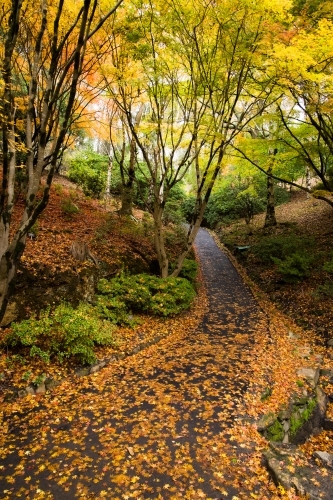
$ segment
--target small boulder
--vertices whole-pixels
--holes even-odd
[[[324,464],[330,467],[333,467],[333,455],[329,453],[321,451],[317,451],[313,453],[315,457],[320,459]]]
[[[299,370],[298,371],[297,375],[300,377],[306,378],[310,385],[311,385],[314,389],[317,384],[319,378],[319,374],[320,372],[318,368],[317,369],[307,368],[303,368]]]

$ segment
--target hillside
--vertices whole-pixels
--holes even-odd
[[[6,336],[10,322],[38,316],[41,310],[54,307],[64,301],[75,306],[81,301],[90,301],[95,293],[98,280],[102,278],[110,279],[124,272],[129,274],[154,272],[156,265],[156,257],[153,241],[153,224],[149,215],[134,208],[134,218],[118,216],[119,201],[113,198],[107,203],[85,197],[80,189],[63,177],[57,176],[53,185],[49,204],[30,233],[19,269],[16,284],[0,332],[0,341]],[[61,363],[54,361],[47,366],[38,358],[28,357],[29,348],[16,350],[4,346],[0,354],[0,396],[10,392],[12,388],[20,388],[44,374],[48,377],[60,379],[72,373],[77,368],[72,360]],[[196,321],[201,309],[196,301],[192,313],[179,318],[167,319],[143,315],[139,317],[136,328],[122,327],[117,328],[115,345],[108,347],[96,347],[95,352],[98,359],[120,353],[129,353],[142,344],[153,341],[158,336],[166,336],[176,329],[180,331],[190,328]],[[171,224],[166,230],[168,251],[172,258],[176,256],[183,244],[182,234],[175,232]],[[85,243],[91,257],[82,262],[73,256],[72,247]],[[20,205],[14,215],[14,223],[20,219]]]
[[[327,203],[311,198],[307,199],[305,192],[292,193],[291,202],[276,207],[276,213],[278,224],[274,229],[263,229],[265,214],[256,215],[252,223],[248,227],[242,220],[223,228],[219,235],[220,239],[235,255],[249,275],[279,308],[294,319],[302,327],[306,329],[315,329],[324,341],[330,338],[333,322],[333,280],[332,273],[323,268],[332,258],[333,210]],[[267,257],[267,253],[276,247],[278,252],[286,246],[290,254],[295,252],[295,245],[306,261],[304,275],[301,279],[288,279],[279,272],[277,264]],[[238,251],[238,246],[249,246],[249,250]]]

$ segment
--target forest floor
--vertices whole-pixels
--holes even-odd
[[[65,301],[75,305],[92,293],[88,278],[93,277],[96,285],[97,279],[114,277],[123,272],[135,273],[150,272],[150,265],[156,257],[153,243],[151,218],[141,210],[134,209],[134,218],[122,217],[118,216],[119,202],[115,197],[107,203],[87,198],[77,186],[60,175],[55,178],[51,193],[50,202],[31,232],[34,237],[28,238],[25,251],[22,257],[15,289],[5,317],[4,326],[11,321],[18,321],[38,314],[42,310]],[[9,349],[5,347],[0,352],[0,399],[15,389],[22,389],[42,376],[59,380],[72,375],[79,365],[73,366],[73,361],[60,363],[55,361],[47,365],[38,358],[28,358],[29,349]],[[168,319],[139,315],[137,328],[122,327],[117,329],[115,345],[108,347],[96,347],[95,351],[98,359],[109,357],[116,353],[128,353],[133,351],[138,345],[152,341],[158,335],[166,335],[180,328],[190,329],[192,324],[197,322],[202,310],[198,303],[204,304],[204,300],[198,301],[194,309],[197,313],[181,318]],[[92,261],[81,262],[74,258],[70,250],[74,242],[84,242],[100,263],[98,270]],[[183,243],[171,227],[167,232],[167,244],[171,257],[176,256]],[[3,327],[0,331],[0,341],[7,335],[9,328]],[[19,206],[14,216],[14,223],[19,221]]]
[[[331,338],[333,325],[333,274],[323,269],[323,264],[332,259],[333,215],[333,208],[323,201],[305,197],[307,193],[299,192],[293,192],[290,202],[276,207],[277,226],[270,229],[264,229],[265,214],[255,215],[252,224],[246,225],[243,219],[224,227],[219,235],[220,239],[237,258],[249,276],[279,309],[295,320],[298,325],[307,330],[314,330],[324,341]],[[263,244],[270,240],[288,238],[295,238],[297,242],[309,238],[307,252],[313,256],[308,276],[294,283],[287,283],[279,273],[276,265],[272,262],[261,262],[260,255]],[[239,254],[235,249],[240,246],[250,246],[249,250]]]
[[[278,411],[291,395],[305,390],[296,384],[297,370],[302,360],[295,341],[288,336],[291,325],[277,313],[269,316],[259,305],[225,254],[220,251],[210,236],[202,229],[197,242],[197,250],[205,280],[208,304],[195,328],[189,328],[184,314],[178,321],[172,334],[134,356],[114,363],[96,374],[77,381],[68,380],[47,395],[29,396],[23,400],[8,402],[3,406],[2,443],[0,485],[6,499],[18,498],[59,500],[72,498],[149,499],[198,499],[257,500],[297,499],[301,497],[275,486],[262,463],[262,454],[268,445],[253,424],[261,415]],[[317,480],[327,470],[313,462]],[[269,382],[272,389],[270,397],[264,401],[261,397]]]
[[[231,498],[284,499],[298,497],[274,486],[261,462],[262,452],[267,444],[252,425],[244,425],[237,419],[242,413],[255,418],[268,412],[276,413],[295,390],[300,360],[295,349],[290,348],[290,329],[313,351],[308,363],[314,362],[318,354],[324,355],[322,367],[333,368],[324,340],[331,329],[313,331],[311,315],[307,315],[307,329],[275,308],[266,296],[257,295],[264,314],[256,329],[255,347],[248,356],[247,346],[241,343],[235,348],[228,340],[221,353],[216,353],[214,345],[205,347],[204,332],[199,332],[198,344],[194,347],[186,341],[204,320],[207,311],[204,288],[202,286],[197,300],[189,312],[173,319],[165,320],[142,317],[140,327],[119,329],[118,351],[131,352],[140,342],[152,339],[158,334],[166,337],[159,344],[106,368],[99,374],[78,379],[73,376],[73,367],[67,364],[47,366],[33,362],[8,362],[10,353],[4,349],[0,357],[1,386],[4,394],[13,386],[25,387],[28,373],[31,380],[45,371],[47,376],[67,379],[51,393],[1,403],[1,440],[12,474],[5,470],[1,479],[6,483],[4,498],[73,498],[74,487],[78,498],[119,498],[109,492],[107,475],[110,470],[103,457],[113,462],[112,477],[120,498]],[[82,197],[73,186],[55,183],[50,205],[35,228],[36,238],[29,240],[20,271],[19,288],[26,297],[20,304],[19,311],[21,318],[58,299],[51,293],[70,278],[80,275],[93,265],[77,263],[68,250],[74,240],[84,240],[98,258],[108,262],[107,272],[111,275],[124,269],[138,272],[149,271],[149,261],[154,258],[150,223],[140,211],[135,211],[136,221],[119,218],[116,212],[118,205],[105,205]],[[188,433],[175,427],[177,402],[180,398],[179,387],[165,381],[165,374],[159,374],[162,356],[166,356],[167,367],[174,373],[176,363],[189,362],[192,353],[206,349],[204,364],[200,361],[177,381],[186,384],[189,419],[204,418],[213,425],[206,433],[195,429],[196,459],[200,455],[201,466],[217,472],[209,484],[199,471],[193,471],[192,441],[179,447],[186,460],[182,459],[174,445],[169,443],[168,431],[176,432],[175,439],[182,439]],[[296,199],[292,203],[276,209],[284,229],[290,224],[289,212],[299,219],[292,227],[304,227],[318,231],[318,242],[328,243],[330,211],[319,202]],[[244,393],[235,391],[223,396],[223,409],[215,413],[218,381],[212,385],[202,379],[203,367],[213,353],[219,360],[208,367],[214,375],[232,370],[232,381],[244,377],[251,390]],[[130,413],[137,419],[142,401],[140,391],[144,392],[149,404],[158,402],[159,413],[154,410],[155,420],[150,421],[151,407],[144,408],[145,415],[139,426],[133,427],[133,443],[125,439],[127,430],[121,433],[121,446],[110,446],[117,427],[107,413],[111,410],[118,426],[124,416],[127,423]],[[253,243],[255,238],[260,239],[262,220],[258,216],[249,236],[247,227],[240,222],[226,229],[225,234],[229,236],[229,246]],[[333,453],[333,432],[325,432],[303,446],[309,458],[317,448]],[[77,445],[89,448],[96,428],[101,433],[94,457],[87,455],[80,467],[81,455],[76,452]],[[144,452],[143,434],[154,437],[155,427],[161,431],[152,455]],[[232,316],[228,313],[222,322],[232,331],[236,327],[237,307]],[[68,448],[72,466],[61,455],[59,443],[70,439]],[[226,418],[225,438],[216,439],[216,423]],[[268,376],[274,388],[272,396],[263,402],[260,397],[267,386]],[[110,383],[115,397],[111,407],[104,402],[105,390],[110,397]],[[48,460],[42,448],[47,441],[55,447]],[[169,244],[175,253],[180,243],[170,231]],[[95,474],[93,491],[85,485],[90,476],[86,468]],[[149,464],[149,479],[139,481],[136,469],[144,473]],[[210,314],[218,326],[219,320],[212,298]],[[152,385],[152,393],[142,386],[142,379],[148,378]],[[247,368],[234,360],[245,356],[250,364]],[[192,476],[184,490],[179,490],[182,476],[186,481]],[[177,459],[174,469],[168,471],[171,456]],[[200,402],[201,416],[190,414]],[[283,288],[285,298],[287,289],[297,297],[296,287]],[[97,352],[98,358],[110,354],[112,349]],[[212,486],[223,496],[211,497]],[[156,461],[164,465],[156,475]],[[89,421],[93,423],[94,431],[86,431]],[[54,497],[47,485],[52,483],[55,493]],[[41,473],[43,477],[43,488],[37,478]],[[162,484],[150,483],[155,476]],[[267,317],[270,325],[270,336],[267,335]],[[87,407],[85,416],[78,410]],[[330,321],[328,306],[325,318]],[[238,448],[237,456],[229,453]],[[253,268],[247,267],[253,279]],[[159,427],[165,420],[166,428]],[[81,443],[81,435],[87,442]],[[193,392],[197,386],[197,396]]]

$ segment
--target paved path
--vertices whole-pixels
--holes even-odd
[[[241,499],[250,499],[247,483],[242,475],[242,463],[246,464],[248,450],[237,447],[230,437],[229,430],[233,423],[246,386],[247,364],[253,347],[251,338],[260,314],[253,297],[226,256],[220,251],[206,230],[200,230],[196,243],[197,252],[202,264],[209,301],[209,310],[197,331],[181,338],[176,335],[132,357],[119,362],[86,379],[86,388],[75,395],[69,392],[58,398],[52,395],[45,399],[45,407],[16,419],[0,459],[3,467],[0,471],[0,498],[46,498],[58,500],[79,498],[138,499],[231,499],[235,496]]]

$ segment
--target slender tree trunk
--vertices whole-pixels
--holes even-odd
[[[306,167],[306,187],[309,191],[311,188],[311,184],[310,173],[310,169],[308,165]],[[310,196],[310,192],[307,192],[306,198],[309,199],[311,195]]]
[[[121,215],[132,215],[133,190],[133,186],[135,177],[135,172],[136,150],[136,143],[134,137],[132,137],[130,145],[130,158],[127,181],[124,183],[122,193],[122,205],[120,211]]]
[[[113,164],[111,157],[109,159],[107,175],[107,178],[105,192],[105,199],[107,199],[110,197],[111,185],[112,174]]]
[[[122,202],[122,206],[120,212],[123,215],[132,215],[133,189],[135,178],[135,166],[137,154],[136,141],[135,137],[132,132],[130,144],[130,157],[128,173],[127,181],[123,183]],[[141,105],[137,114],[135,118],[134,125],[135,129],[138,127],[141,121],[144,109],[144,105]]]
[[[166,252],[164,239],[162,218],[163,210],[158,200],[155,200],[154,205],[154,232],[155,248],[159,264],[161,277],[164,278],[168,277],[168,267],[169,263]]]
[[[267,180],[267,202],[266,215],[264,227],[266,227],[264,228],[276,226],[277,224],[275,212],[274,188],[274,182],[272,178],[268,175]],[[269,168],[268,173],[271,173],[270,170]]]
[[[274,186],[274,180],[272,177],[273,168],[275,161],[275,157],[277,153],[277,149],[274,149],[273,153],[274,157],[267,171],[267,202],[266,215],[264,227],[267,228],[276,226],[277,222],[275,212]]]

